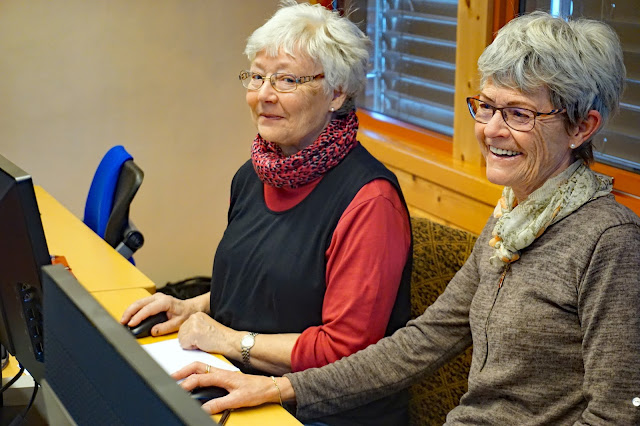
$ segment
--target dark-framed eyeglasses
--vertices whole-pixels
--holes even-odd
[[[475,97],[466,98],[469,111],[473,119],[480,123],[487,124],[492,118],[496,111],[500,111],[502,118],[509,127],[516,131],[527,132],[532,130],[535,125],[536,117],[543,116],[553,116],[565,112],[565,109],[558,109],[547,112],[540,112],[520,107],[504,107],[500,108],[492,105]]]
[[[268,80],[274,89],[279,92],[291,92],[296,90],[297,86],[317,79],[324,78],[324,74],[322,73],[312,76],[308,76],[296,77],[295,75],[284,73],[276,73],[272,74],[268,77],[251,71],[246,70],[239,73],[239,77],[244,87],[252,91],[256,91],[260,89],[264,83],[264,82]]]

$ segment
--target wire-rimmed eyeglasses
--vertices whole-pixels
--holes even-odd
[[[291,92],[296,90],[297,86],[317,79],[324,78],[324,74],[322,73],[312,76],[308,76],[296,77],[295,75],[284,73],[274,73],[267,77],[258,73],[257,73],[246,70],[239,73],[239,77],[244,87],[250,90],[255,91],[260,89],[266,80],[270,81],[271,86],[278,92]]]
[[[526,132],[530,131],[534,128],[536,117],[543,116],[550,116],[562,113],[566,111],[565,109],[558,109],[547,112],[539,112],[520,107],[496,107],[475,97],[466,98],[470,114],[475,121],[485,124],[491,120],[496,111],[500,111],[502,118],[509,127],[517,131]]]

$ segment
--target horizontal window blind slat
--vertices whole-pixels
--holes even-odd
[[[637,168],[640,169],[640,139],[631,135],[622,133],[618,133],[608,129],[606,129],[594,137],[593,143],[596,151],[611,157],[620,157],[633,162],[638,163]]]
[[[622,106],[619,111],[618,114],[611,119],[606,128],[614,131],[618,133],[623,133],[631,135],[640,135],[640,106],[634,105],[629,105],[627,106]]]
[[[624,52],[624,60],[625,66],[627,70],[627,81],[631,80],[636,81],[640,81],[640,53],[628,52]]]
[[[445,107],[453,104],[455,94],[453,88],[441,85],[428,80],[415,77],[398,75],[394,73],[384,73],[383,78],[384,86],[382,90],[386,97],[393,91],[396,95],[401,95],[410,96],[416,99],[422,99],[424,103],[438,104]]]
[[[622,107],[632,108],[630,107],[634,106],[640,106],[640,80],[628,79],[625,81],[626,85],[621,104]]]
[[[389,71],[385,71],[382,76],[385,81],[390,82],[391,85],[397,85],[401,83],[411,85],[415,87],[422,87],[429,88],[433,90],[441,91],[453,96],[455,91],[455,89],[453,85],[442,84],[438,82],[418,76],[417,76]]]
[[[393,91],[387,91],[385,95],[384,109],[381,113],[385,113],[395,118],[411,122],[431,130],[450,136],[454,133],[451,126],[453,119],[453,108],[446,107],[441,104],[436,104],[431,102],[427,102],[423,99],[404,94],[400,94]]]
[[[608,24],[615,30],[619,37],[625,52],[640,53],[640,26],[638,22],[634,23],[615,21],[604,21]]]
[[[396,9],[390,9],[382,13],[385,19],[392,19],[394,23],[402,23],[399,21],[412,22],[418,22],[438,25],[451,26],[456,27],[457,16],[446,16],[428,13],[422,13],[408,10]]]
[[[624,158],[619,156],[615,156],[596,151],[594,153],[594,158],[599,162],[605,164],[611,165],[630,171],[637,173],[640,173],[640,163],[628,160]]]
[[[576,12],[583,16],[592,17],[590,18],[608,21],[636,22],[640,21],[640,9],[636,0],[632,0],[609,2],[604,2],[601,0],[582,0],[578,5]]]
[[[420,13],[447,16],[456,19],[457,17],[457,0],[406,0],[402,1],[394,0],[385,0],[383,7],[384,10],[396,8],[397,9],[407,10]]]
[[[376,46],[372,62],[373,66],[368,75],[368,84],[364,98],[364,107],[450,136],[453,132],[453,112],[457,15],[457,0],[390,0],[376,1],[370,0],[367,4],[367,31]]]
[[[439,68],[446,72],[455,72],[455,64],[450,62],[434,59],[431,55],[430,57],[413,55],[409,53],[407,53],[400,51],[386,50],[382,52],[382,56],[391,64],[398,63],[402,63],[408,66],[417,66],[435,68]]]
[[[413,34],[398,31],[386,30],[382,36],[383,39],[389,42],[393,41],[397,42],[401,41],[408,42],[412,42],[418,45],[426,46],[424,48],[431,48],[435,49],[440,48],[455,48],[456,46],[455,40],[446,40],[441,38],[431,37],[423,35]]]
[[[381,74],[386,81],[390,78],[386,75],[392,75],[392,77],[397,77],[401,76],[407,78],[414,78],[427,81],[433,84],[444,86],[453,90],[453,88],[455,83],[453,74],[447,70],[426,66],[421,66],[410,64],[402,63],[395,66],[388,66],[386,71]],[[427,76],[430,78],[423,78]]]

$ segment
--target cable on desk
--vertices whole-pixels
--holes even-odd
[[[231,409],[227,409],[222,412],[222,415],[220,420],[218,424],[222,426],[225,425],[230,415],[232,410]]]
[[[34,402],[38,391],[39,385],[34,379],[34,389],[30,400],[27,406],[24,411],[13,419],[9,425],[10,426],[12,426],[21,425],[26,417],[27,414]]]
[[[26,368],[22,367],[21,368],[17,374],[6,384],[0,389],[0,394],[2,393],[17,381],[22,375],[25,369]]]

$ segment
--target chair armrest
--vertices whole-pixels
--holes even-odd
[[[143,246],[144,242],[144,238],[142,234],[135,226],[130,220],[123,231],[123,239],[115,248],[122,256],[128,259],[133,255],[133,253]]]

